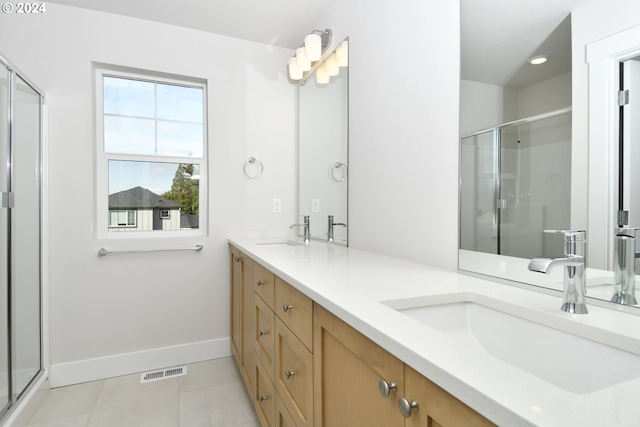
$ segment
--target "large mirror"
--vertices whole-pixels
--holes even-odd
[[[309,216],[311,238],[343,245],[348,245],[348,56],[334,71],[332,76],[318,78],[318,68],[298,89],[298,204],[299,216]],[[344,40],[338,48],[348,53],[348,40]],[[326,64],[335,60],[335,52],[327,56]]]
[[[572,128],[571,11],[585,4],[591,0],[566,0],[519,2],[492,0],[461,0],[460,169],[460,192],[459,269],[557,290],[562,289],[563,269],[552,270],[550,275],[529,272],[527,267],[530,257],[563,255],[562,235],[544,233],[544,229],[567,229],[574,223],[571,210],[571,195],[577,183],[571,182]],[[587,269],[587,296],[610,302],[613,291],[613,272],[600,265],[598,270]],[[534,66],[530,61],[542,57],[547,59],[546,63]]]

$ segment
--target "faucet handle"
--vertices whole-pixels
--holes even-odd
[[[543,229],[544,233],[548,233],[563,234],[565,241],[586,241],[586,230],[580,230],[562,229],[556,230],[552,229],[548,229],[544,231]]]

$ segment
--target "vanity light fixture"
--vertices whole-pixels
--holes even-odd
[[[289,79],[293,81],[303,81],[307,79],[322,62],[325,56],[325,53],[331,42],[332,32],[330,29],[325,29],[324,31],[314,30],[305,37],[303,45],[297,49],[295,55],[288,61],[288,71]]]
[[[337,62],[340,67],[347,67],[348,65],[348,41],[344,40],[336,49],[335,53]]]
[[[315,71],[316,77],[316,83],[319,84],[328,84],[330,81],[330,76],[327,67],[327,61],[323,62],[317,67]]]
[[[330,54],[324,62],[327,73],[330,77],[337,76],[339,73],[339,65],[338,65],[335,52]]]
[[[539,55],[537,56],[532,57],[527,61],[532,65],[540,65],[546,63],[548,60],[548,56],[544,55]]]

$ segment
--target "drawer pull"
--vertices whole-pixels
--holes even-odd
[[[263,395],[260,395],[258,399],[260,401],[258,402],[263,402],[269,398]]]
[[[295,371],[291,371],[287,370],[286,372],[285,370],[285,376],[287,380],[291,379],[291,376],[292,378],[295,374]]]
[[[268,331],[265,331],[259,330],[258,335],[259,333],[259,337],[263,337],[263,336],[268,334]]]
[[[399,399],[398,403],[400,411],[405,418],[409,418],[412,414],[412,410],[418,411],[419,409],[418,403],[414,400],[413,399],[410,403],[405,397]]]
[[[293,306],[287,304],[283,304],[283,310],[285,313],[294,308],[293,307]]]
[[[391,391],[397,391],[397,384],[394,382],[388,383],[383,379],[382,378],[379,382],[379,390],[382,396],[386,398],[390,396]]]
[[[263,284],[266,283],[261,280],[257,280],[256,285],[259,287],[263,285],[265,285]]]

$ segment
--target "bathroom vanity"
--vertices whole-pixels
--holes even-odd
[[[391,426],[446,425],[631,426],[640,421],[640,407],[633,403],[640,392],[640,316],[591,305],[587,315],[574,315],[560,311],[561,298],[359,250],[317,242],[306,245],[285,241],[269,243],[230,238],[231,274],[231,339],[234,356],[263,426],[293,426],[380,425]],[[466,338],[470,329],[483,346],[479,347]]]

